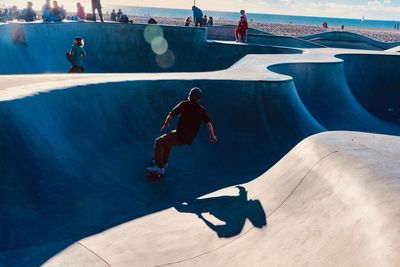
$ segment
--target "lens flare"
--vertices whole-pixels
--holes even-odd
[[[159,67],[166,69],[170,68],[174,65],[175,61],[175,57],[174,53],[170,50],[169,50],[164,53],[164,54],[156,56],[156,62]]]
[[[168,49],[168,44],[167,40],[162,37],[155,37],[151,42],[151,47],[154,53],[158,55],[162,55],[166,53]]]
[[[162,28],[160,26],[154,25],[149,25],[145,28],[144,33],[144,39],[145,39],[147,43],[151,44],[153,40],[154,39],[158,37],[164,37],[164,33]]]

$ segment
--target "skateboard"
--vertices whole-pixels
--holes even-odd
[[[166,174],[167,173],[162,174],[151,172],[146,169],[146,175],[148,178],[155,179],[159,179],[165,176]],[[149,167],[153,167],[155,164],[153,162],[153,160],[152,160],[149,165]]]

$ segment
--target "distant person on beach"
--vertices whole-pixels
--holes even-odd
[[[207,26],[209,26],[209,27],[213,26],[213,18],[214,17],[210,16],[208,21]]]
[[[157,22],[154,18],[150,18],[148,21],[148,24],[157,24]]]
[[[117,14],[114,9],[113,9],[110,15],[110,20],[113,21],[117,21]]]
[[[120,8],[117,13],[117,20],[121,19],[120,18],[123,14],[122,10]]]
[[[327,21],[324,21],[323,24],[323,28],[328,28],[328,24]]]
[[[245,16],[241,16],[236,28],[236,42],[243,41],[247,41],[247,36],[248,24],[244,17]]]
[[[240,12],[241,16],[243,16],[246,22],[248,21],[248,20],[245,10],[241,10]]]
[[[5,8],[0,16],[0,21],[3,22],[7,22],[8,18],[8,10],[9,9]]]
[[[42,7],[42,17],[43,21],[50,21],[51,17],[51,9],[50,0],[46,0],[45,4]]]
[[[26,8],[22,10],[21,15],[21,19],[23,19],[27,22],[31,22],[36,20],[36,13],[33,9],[33,4],[30,0],[28,3],[27,1],[27,6]]]
[[[128,23],[129,21],[129,17],[125,14],[123,14],[119,17],[118,22],[121,23]]]
[[[192,9],[193,13],[193,17],[195,25],[195,27],[199,27],[198,26],[202,27],[203,25],[203,13],[200,8],[199,8],[195,6],[193,6]]]
[[[57,1],[53,1],[53,6],[51,10],[51,21],[59,21],[63,20],[63,11],[60,6],[59,6]]]
[[[21,15],[21,14],[18,9],[17,6],[14,5],[11,10],[9,14],[9,20],[15,20],[20,19]]]
[[[100,0],[92,0],[92,7],[93,21],[96,21],[96,15],[95,11],[97,10],[98,13],[100,18],[101,22],[104,22],[103,18],[102,9],[101,3]]]
[[[186,18],[185,25],[187,27],[189,27],[192,21],[192,19],[190,16]]]
[[[205,124],[210,134],[210,142],[214,143],[217,142],[217,138],[214,132],[213,126],[207,112],[199,103],[202,97],[202,92],[199,87],[195,87],[190,90],[188,100],[180,102],[168,115],[161,129],[161,131],[169,128],[170,124],[175,117],[179,116],[178,126],[177,129],[163,135],[155,140],[154,166],[147,168],[147,171],[157,174],[164,175],[168,162],[171,149],[175,146],[190,145],[197,135],[202,121]]]
[[[73,39],[73,43],[71,49],[67,54],[67,58],[68,60],[71,64],[71,68],[68,73],[84,73],[83,60],[86,56],[86,53],[83,47],[84,47],[84,41],[81,37],[77,37]]]
[[[208,20],[207,15],[204,15],[202,23],[203,26],[207,26],[208,22]]]
[[[63,5],[61,5],[60,10],[61,8],[61,12],[60,15],[63,21],[64,18],[65,20],[67,16],[67,12]]]
[[[84,8],[80,2],[79,1],[76,5],[77,9],[77,13],[76,15],[79,19],[84,20],[86,18],[86,14],[85,13]]]

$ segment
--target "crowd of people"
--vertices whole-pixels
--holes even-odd
[[[193,20],[190,16],[186,18],[185,25],[185,26],[189,27],[193,23],[195,27],[209,27],[213,26],[214,22],[214,20],[212,16],[208,17],[207,15],[203,15],[203,13],[201,9],[196,6],[194,6],[192,7],[193,15]]]
[[[45,0],[40,13],[42,20],[46,22],[54,22],[61,21],[65,19],[78,20],[91,20],[96,21],[96,10],[101,21],[104,21],[103,17],[102,8],[100,0],[91,0],[92,6],[92,14],[86,14],[83,6],[79,1],[76,5],[77,9],[75,15],[68,17],[67,12],[63,5],[59,5],[58,1]],[[33,2],[29,1],[26,7],[20,11],[17,6],[9,8],[0,9],[0,22],[5,22],[9,21],[18,20],[30,22],[40,19],[33,7]],[[120,9],[119,13],[118,18],[122,18],[123,16]]]
[[[18,10],[17,6],[14,6],[10,8],[6,8],[3,10],[0,9],[0,20],[1,22],[5,22],[15,20],[24,20],[28,22],[35,21],[36,19],[36,13],[33,8],[33,4],[30,0],[28,3],[27,1],[27,7],[22,10],[22,11]]]
[[[198,7],[196,6],[192,6],[193,17],[187,17],[185,21],[185,26],[188,27],[192,25],[192,22],[195,27],[209,27],[213,26],[214,22],[214,20],[212,16],[208,17],[207,15],[203,15],[203,11]],[[245,10],[241,10],[240,13],[240,18],[236,26],[235,33],[236,38],[236,42],[246,42],[247,40],[248,23],[247,16]]]

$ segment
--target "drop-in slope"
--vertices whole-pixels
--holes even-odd
[[[172,80],[168,81],[140,81],[98,84],[53,91],[19,99],[0,102],[0,138],[2,147],[0,157],[2,178],[0,182],[0,212],[1,216],[0,251],[5,251],[43,245],[64,240],[74,241],[127,221],[168,208],[183,200],[189,200],[224,187],[252,180],[264,172],[296,144],[307,136],[323,130],[304,108],[290,81],[281,83],[226,81],[192,81]],[[172,153],[168,176],[161,182],[151,182],[146,179],[144,170],[152,155],[153,139],[160,134],[158,130],[168,112],[177,102],[186,98],[188,88],[196,85],[204,89],[204,103],[214,123],[219,139],[218,145],[210,145],[204,127],[195,143],[189,147],[176,148]],[[55,252],[48,248],[44,254],[51,258]],[[11,259],[24,258],[20,255]]]

